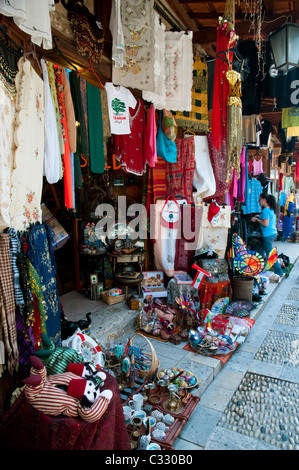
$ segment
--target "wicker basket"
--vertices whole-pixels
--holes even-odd
[[[150,361],[151,359],[151,365],[150,369],[146,370],[140,370],[138,371],[139,375],[142,379],[146,379],[153,376],[159,368],[160,364],[160,362],[157,357],[156,353],[150,341],[143,335],[139,333],[134,333],[131,339],[130,344],[132,347],[133,345],[133,337],[137,335],[143,338],[148,344],[150,348],[151,352],[149,353],[143,351],[143,353]]]
[[[124,293],[120,295],[116,296],[113,296],[109,295],[109,289],[108,291],[104,291],[101,293],[101,297],[104,302],[110,305],[112,305],[123,302],[125,299],[125,295]]]

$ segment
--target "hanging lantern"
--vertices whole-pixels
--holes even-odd
[[[284,73],[288,72],[291,69],[299,65],[299,24],[287,23],[269,35],[269,39],[274,58],[276,68]]]

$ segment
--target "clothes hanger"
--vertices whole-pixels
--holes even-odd
[[[41,57],[45,57],[46,58],[51,55],[60,55],[77,73],[78,71],[77,66],[74,65],[64,54],[59,48],[56,41],[59,39],[57,36],[53,35],[52,38],[55,48],[50,52],[45,53],[47,54],[42,54]]]
[[[184,134],[184,136],[187,132],[195,136],[196,134],[192,131],[188,129],[185,129]]]
[[[36,49],[35,44],[32,43],[32,50],[27,52],[23,54],[23,57],[28,58],[30,55],[35,60],[41,73],[43,75],[41,65],[36,53]]]
[[[222,60],[226,62],[229,61],[225,58],[221,57],[221,55],[230,53],[228,52],[233,52],[237,57],[240,61],[245,61],[245,60],[238,50],[236,45],[232,48],[230,48],[225,51],[221,51],[217,52],[216,57],[217,57]]]
[[[104,86],[97,74],[92,65],[92,61],[90,57],[89,60],[90,67],[85,69],[77,70],[77,74],[81,75],[82,73],[87,71],[91,71],[94,75],[102,88],[104,89]]]

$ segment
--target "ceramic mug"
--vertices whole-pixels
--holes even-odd
[[[160,445],[154,442],[151,442],[146,448],[146,450],[152,450],[150,451],[157,450],[161,450],[161,449]]]
[[[143,421],[146,416],[147,416],[145,411],[139,410],[133,412],[133,417],[138,417],[142,419]]]
[[[133,408],[136,411],[141,410],[143,406],[143,396],[140,394],[135,394],[131,400],[129,402],[129,406]]]
[[[157,422],[155,417],[151,416],[148,416],[144,418],[143,423],[146,428],[147,424],[147,421],[151,422],[150,423],[151,429],[153,429],[155,427],[156,423]]]
[[[134,413],[134,411],[131,407],[127,406],[124,406],[123,409],[124,416],[126,425],[129,424]]]

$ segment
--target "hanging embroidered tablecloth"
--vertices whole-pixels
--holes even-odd
[[[0,230],[4,230],[5,228],[10,226],[11,222],[10,218],[11,214],[11,177],[13,169],[14,157],[14,142],[13,138],[15,109],[15,101],[10,99],[10,98],[5,92],[4,84],[0,81],[0,99],[2,104],[0,107],[0,181]]]
[[[14,168],[12,175],[11,206],[11,226],[16,230],[23,230],[33,223],[42,221],[42,212],[40,207],[43,181],[44,148],[45,144],[44,135],[44,86],[43,81],[34,70],[29,61],[21,57],[18,64],[20,69],[16,77],[17,98],[16,103],[16,126],[14,137],[16,146]]]
[[[166,91],[166,98],[165,109],[175,111],[192,111],[192,106],[191,93],[193,82],[193,52],[192,43],[193,33],[192,31],[184,32],[175,32],[167,31],[165,34],[165,69]]]
[[[113,63],[112,70],[112,80],[113,84],[143,90],[154,91],[154,50],[155,46],[154,29],[154,0],[126,0],[121,2],[121,18],[124,40],[123,67],[116,67]]]
[[[177,125],[181,127],[185,127],[196,132],[208,132],[208,73],[206,61],[200,57],[194,57],[193,70],[192,100],[192,104],[191,111],[179,112],[174,112],[174,115]]]
[[[155,35],[154,54],[154,65],[153,69],[154,75],[154,87],[153,91],[142,91],[142,98],[147,101],[152,102],[156,109],[161,110],[166,109],[166,94],[165,71],[165,26],[162,22],[160,23],[159,17],[158,13],[154,12],[154,26],[155,30],[154,37]]]

